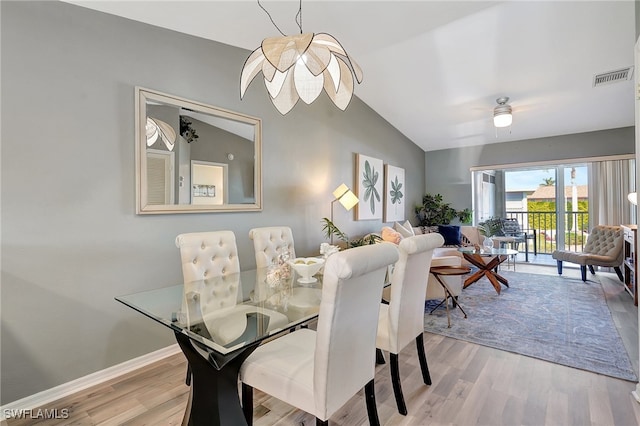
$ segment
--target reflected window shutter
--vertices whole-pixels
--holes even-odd
[[[166,168],[165,163],[166,163],[165,159],[149,156],[147,158],[147,164],[148,204],[153,205],[162,205],[167,204],[165,197],[165,182],[166,178],[165,173]]]

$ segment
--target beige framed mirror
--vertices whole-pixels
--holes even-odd
[[[247,115],[148,89],[135,87],[136,139],[136,214],[160,214],[213,212],[262,211],[262,167],[261,119]]]

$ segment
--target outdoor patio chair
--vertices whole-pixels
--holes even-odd
[[[586,281],[586,270],[588,266],[591,273],[595,274],[594,266],[613,267],[619,279],[624,282],[624,279],[620,267],[623,261],[624,252],[623,248],[624,236],[621,226],[614,226],[598,225],[592,229],[582,252],[576,252],[565,250],[555,250],[552,254],[553,259],[556,259],[557,263],[558,274],[562,276],[562,262],[566,261],[578,264],[580,265],[582,281]]]
[[[517,219],[513,218],[507,218],[502,220],[502,231],[504,236],[513,238],[512,242],[514,250],[519,250],[519,243],[525,243],[525,261],[528,261],[528,255],[529,251],[528,244],[528,240],[533,240],[534,251],[534,255],[537,255],[537,248],[536,233],[535,229],[530,232],[523,231]]]

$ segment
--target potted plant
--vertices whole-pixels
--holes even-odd
[[[466,208],[462,210],[457,210],[451,207],[449,203],[445,203],[441,194],[425,194],[422,200],[422,204],[415,207],[415,212],[420,226],[429,226],[446,225],[450,224],[452,220],[457,219],[462,223],[466,223],[470,222],[471,216],[471,211]]]
[[[344,242],[347,248],[351,248],[366,245],[370,245],[382,241],[382,239],[379,235],[372,233],[366,235],[360,238],[350,239],[347,234],[340,230],[330,219],[326,217],[322,219],[323,226],[322,230],[326,238],[329,239],[333,236]]]
[[[489,237],[495,236],[499,236],[503,235],[502,229],[503,227],[503,219],[496,217],[491,217],[483,221],[478,223],[478,229],[481,235]]]
[[[477,227],[479,232],[483,237],[483,246],[485,250],[489,250],[494,247],[494,242],[491,237],[504,235],[503,230],[503,219],[495,217],[491,217],[483,221],[478,223]]]

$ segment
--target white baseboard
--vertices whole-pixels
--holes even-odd
[[[19,410],[29,410],[37,408],[90,387],[118,377],[155,362],[181,352],[177,343],[172,345],[133,359],[124,362],[57,386],[52,388],[18,400],[0,407],[0,420],[6,420],[6,413],[16,412]]]

